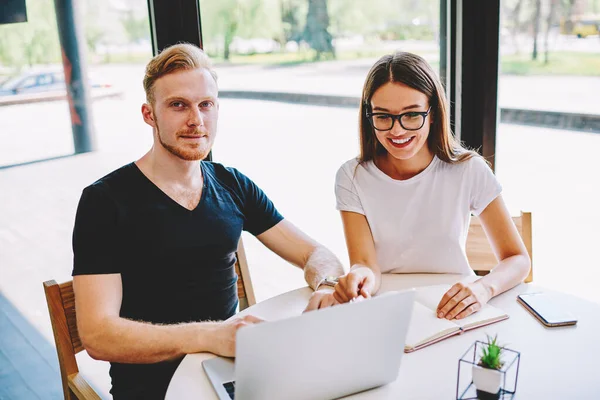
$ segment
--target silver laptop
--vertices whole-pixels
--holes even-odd
[[[225,400],[251,400],[287,399],[292,400],[308,399],[312,400],[337,398],[393,382],[398,374],[415,295],[414,290],[399,292],[388,293],[370,299],[311,312],[287,319],[254,325],[240,329],[237,334],[236,360],[218,357],[203,361],[203,367],[219,398]]]

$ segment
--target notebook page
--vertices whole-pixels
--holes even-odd
[[[435,285],[427,286],[416,288],[416,300],[426,307],[433,311],[435,311],[442,297],[452,286],[445,284]]]
[[[416,301],[413,307],[412,314],[405,344],[405,348],[410,349],[449,334],[460,329],[455,323],[444,319],[439,319],[432,310]]]

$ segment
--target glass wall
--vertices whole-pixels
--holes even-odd
[[[204,48],[219,64],[221,90],[246,90],[311,93],[354,96],[359,96],[365,75],[372,63],[382,55],[397,50],[411,51],[422,55],[438,69],[439,57],[439,0],[377,0],[366,2],[359,0],[200,0],[200,7]]]
[[[59,91],[64,91],[64,79],[61,73],[61,56],[53,1],[47,0],[27,0],[28,22],[0,25],[0,166],[24,162],[36,159],[57,156],[73,152],[73,145],[70,133],[70,119],[68,106],[65,101],[45,102],[38,103],[31,101],[53,97]]]
[[[5,166],[70,154],[74,152],[69,109],[65,97],[64,75],[53,0],[26,0],[28,22],[0,25],[0,166]],[[92,123],[96,133],[97,149],[122,149],[140,140],[150,144],[151,136],[138,133],[143,127],[138,114],[139,106],[144,99],[141,82],[144,64],[151,56],[151,49],[147,5],[144,0],[131,0],[116,2],[100,2],[86,0],[79,3],[83,29],[82,42],[87,51],[88,74],[92,104]]]
[[[92,78],[108,86],[110,96],[103,98],[99,97],[92,103],[97,142],[97,147],[100,151],[125,152],[133,159],[142,155],[152,145],[152,132],[150,127],[143,122],[140,109],[145,100],[145,96],[142,83],[146,63],[152,58],[148,8],[146,0],[127,0],[103,2],[92,0],[85,0],[85,6],[83,11],[85,24],[85,39],[87,44],[89,72]]]
[[[595,248],[600,238],[597,228],[600,224],[600,184],[600,169],[594,159],[600,148],[600,110],[598,96],[600,89],[600,1],[588,0],[557,1],[553,0],[524,1],[518,0],[503,0],[501,15],[499,98],[501,118],[497,135],[497,173],[504,185],[504,195],[514,213],[520,210],[532,211],[534,234],[534,280],[541,285],[559,288],[600,302],[600,296],[595,285],[599,272],[592,260],[596,260]],[[521,121],[512,120],[515,114],[506,113],[507,109],[521,110]]]
[[[199,0],[204,48],[216,62],[221,100],[219,133],[213,153],[215,161],[237,167],[258,183],[274,201],[283,215],[310,235],[334,251],[344,264],[348,263],[340,217],[335,209],[334,182],[336,171],[342,163],[358,155],[358,104],[364,80],[370,67],[380,56],[399,50],[415,52],[429,61],[435,70],[439,70],[439,0],[375,0],[367,2],[360,0]],[[245,237],[250,267],[259,300],[304,284],[301,272],[290,267],[266,250],[251,237]],[[291,104],[304,94],[321,95],[318,105]],[[355,99],[352,105],[344,108],[336,107],[340,96]],[[257,100],[230,99],[239,96],[239,91],[251,91]],[[280,102],[263,101],[273,97]]]

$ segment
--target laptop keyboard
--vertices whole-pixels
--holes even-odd
[[[229,382],[223,383],[223,385],[225,389],[229,395],[232,400],[234,399],[235,387],[235,381],[233,381]]]

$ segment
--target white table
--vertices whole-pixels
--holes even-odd
[[[525,310],[516,300],[517,294],[526,292],[549,291],[531,284],[522,284],[493,299],[490,303],[510,314],[510,319],[491,325],[466,332],[412,353],[404,354],[397,380],[388,385],[347,397],[354,399],[452,399],[456,397],[456,385],[459,359],[475,340],[485,340],[485,333],[498,334],[502,344],[521,353],[517,390],[515,397],[519,399],[600,399],[600,366],[597,361],[600,354],[600,305],[564,293],[565,305],[580,319],[576,327],[546,328]],[[201,361],[215,356],[208,353],[188,354],[174,374],[166,395],[166,400],[218,399],[202,368]],[[268,320],[275,320],[300,314],[306,305],[311,292],[309,288],[301,288],[270,299],[244,310],[241,315],[250,313]],[[384,275],[381,290],[386,291],[444,283],[453,283],[461,278],[454,275],[415,274]]]

